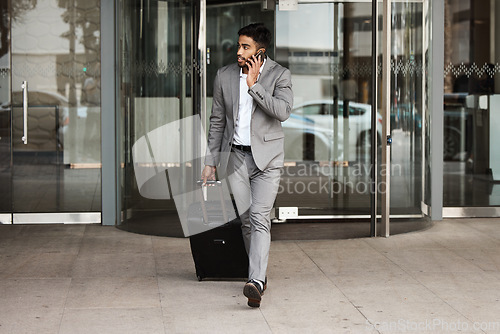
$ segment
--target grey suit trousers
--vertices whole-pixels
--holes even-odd
[[[264,282],[266,275],[271,238],[270,232],[271,226],[270,217],[270,213],[275,201],[278,190],[280,177],[280,168],[268,168],[262,171],[255,164],[252,153],[243,151],[233,148],[229,157],[227,175],[242,223],[242,233],[247,253],[249,257],[249,279],[257,279]]]

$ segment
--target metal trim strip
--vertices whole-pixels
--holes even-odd
[[[0,214],[0,224],[12,224],[12,214]]]
[[[17,213],[13,214],[13,224],[101,224],[101,212],[72,212],[70,213]]]
[[[500,217],[500,207],[443,207],[442,214],[443,218],[487,218]]]
[[[319,219],[370,219],[372,215],[304,215],[300,216],[301,215],[298,216],[290,219],[296,220]],[[422,218],[425,216],[422,214],[403,214],[399,215],[390,215],[390,218],[394,219],[417,218]],[[377,215],[377,218],[381,218],[381,215]]]

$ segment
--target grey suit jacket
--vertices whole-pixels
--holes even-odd
[[[292,108],[293,96],[290,71],[268,57],[265,63],[257,83],[248,92],[253,98],[253,109],[251,121],[251,144],[252,154],[257,167],[261,170],[272,167],[282,167],[284,158],[284,134],[280,123],[288,119]],[[232,144],[235,130],[235,120],[238,116],[239,108],[239,93],[240,67],[235,63],[219,69],[214,82],[213,95],[213,102],[208,139],[208,150],[204,165],[219,166],[219,175],[224,174]]]

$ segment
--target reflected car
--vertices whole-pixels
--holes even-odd
[[[313,100],[294,106],[290,118],[282,124],[285,135],[285,161],[352,161],[365,159],[369,156],[371,148],[371,105],[353,102],[349,103],[348,127],[349,135],[344,137],[343,101],[338,101],[337,112],[333,100]],[[382,117],[377,112],[377,125],[378,142],[380,145]]]

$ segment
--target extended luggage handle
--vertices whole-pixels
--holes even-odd
[[[226,209],[226,205],[223,194],[222,183],[221,181],[211,180],[207,180],[205,184],[211,186],[215,185],[218,190],[224,222],[227,223],[228,221],[228,217]],[[203,186],[204,182],[200,180],[196,182],[200,187],[199,196],[202,210],[203,218],[206,224],[209,223],[208,219],[208,215],[205,203],[207,201],[206,190]]]

